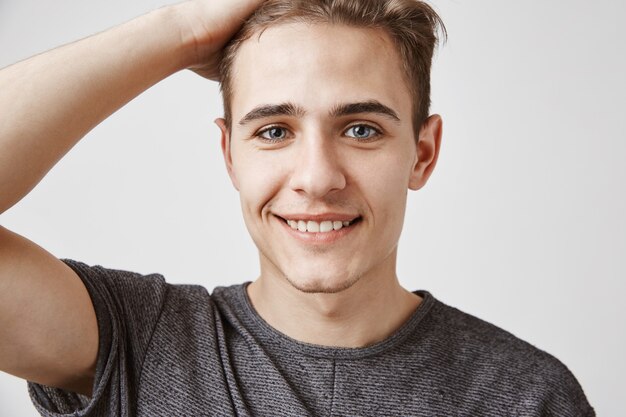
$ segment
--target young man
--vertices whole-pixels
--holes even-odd
[[[416,1],[316,0],[227,1],[193,1],[167,7],[106,32],[5,68],[0,74],[0,98],[5,120],[0,127],[0,204],[3,212],[21,199],[84,134],[125,103],[166,76],[186,68],[222,82],[226,117],[217,121],[222,133],[222,147],[229,175],[240,194],[245,222],[259,251],[261,274],[255,282],[207,291],[200,286],[168,285],[160,275],[147,276],[57,259],[28,240],[0,228],[0,369],[28,380],[32,399],[42,415],[126,416],[185,415],[255,416],[522,415],[590,416],[594,414],[574,376],[558,360],[494,326],[445,305],[425,291],[408,292],[399,285],[395,270],[397,246],[403,221],[407,190],[422,188],[435,166],[441,138],[441,117],[428,114],[430,65],[439,19],[429,7]]]

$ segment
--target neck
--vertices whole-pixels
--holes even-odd
[[[379,342],[390,336],[406,322],[421,302],[421,298],[401,287],[396,276],[395,267],[386,274],[381,270],[363,276],[349,288],[337,293],[304,293],[294,287],[283,277],[263,274],[247,288],[249,297],[257,313],[271,326],[282,333],[298,341],[319,345],[337,347],[363,347]]]

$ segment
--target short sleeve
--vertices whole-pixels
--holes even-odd
[[[536,387],[544,386],[543,394],[543,398],[538,415],[549,417],[553,416],[574,417],[596,417],[595,411],[589,402],[580,384],[570,370],[561,362],[557,359],[546,353],[545,355],[552,360],[552,364],[548,366],[547,361],[542,362],[538,362],[543,369],[538,370],[533,381]]]
[[[29,393],[35,407],[42,416],[51,417],[71,415],[76,417],[117,416],[123,417],[132,416],[136,407],[137,389],[145,354],[165,301],[167,285],[163,276],[156,274],[143,275],[133,272],[105,268],[101,266],[89,266],[83,263],[67,259],[61,260],[74,270],[84,283],[93,303],[97,319],[99,335],[99,345],[95,379],[91,398],[75,393],[30,382],[28,384]]]

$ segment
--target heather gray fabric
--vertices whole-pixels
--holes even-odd
[[[550,355],[490,324],[444,304],[425,291],[416,291],[425,299],[409,320],[393,335],[380,343],[364,348],[329,348],[297,342],[271,328],[253,309],[245,292],[245,284],[216,288],[211,295],[200,285],[168,285],[160,274],[142,275],[64,260],[83,280],[94,302],[100,334],[97,374],[92,398],[31,383],[28,390],[37,409],[43,416],[240,416],[244,417],[315,416],[595,416],[581,388],[566,366]]]

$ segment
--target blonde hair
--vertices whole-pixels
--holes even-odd
[[[397,49],[402,63],[406,81],[413,99],[413,126],[417,139],[421,125],[428,118],[430,105],[430,70],[434,50],[439,41],[438,32],[445,40],[446,34],[445,27],[440,17],[428,4],[417,0],[267,0],[247,20],[239,31],[224,49],[220,66],[221,89],[224,107],[224,116],[227,126],[232,127],[231,99],[233,92],[232,66],[238,50],[242,43],[256,34],[261,35],[268,27],[288,23],[302,22],[309,24],[321,23],[340,24],[360,28],[372,28],[385,30],[389,34]]]

